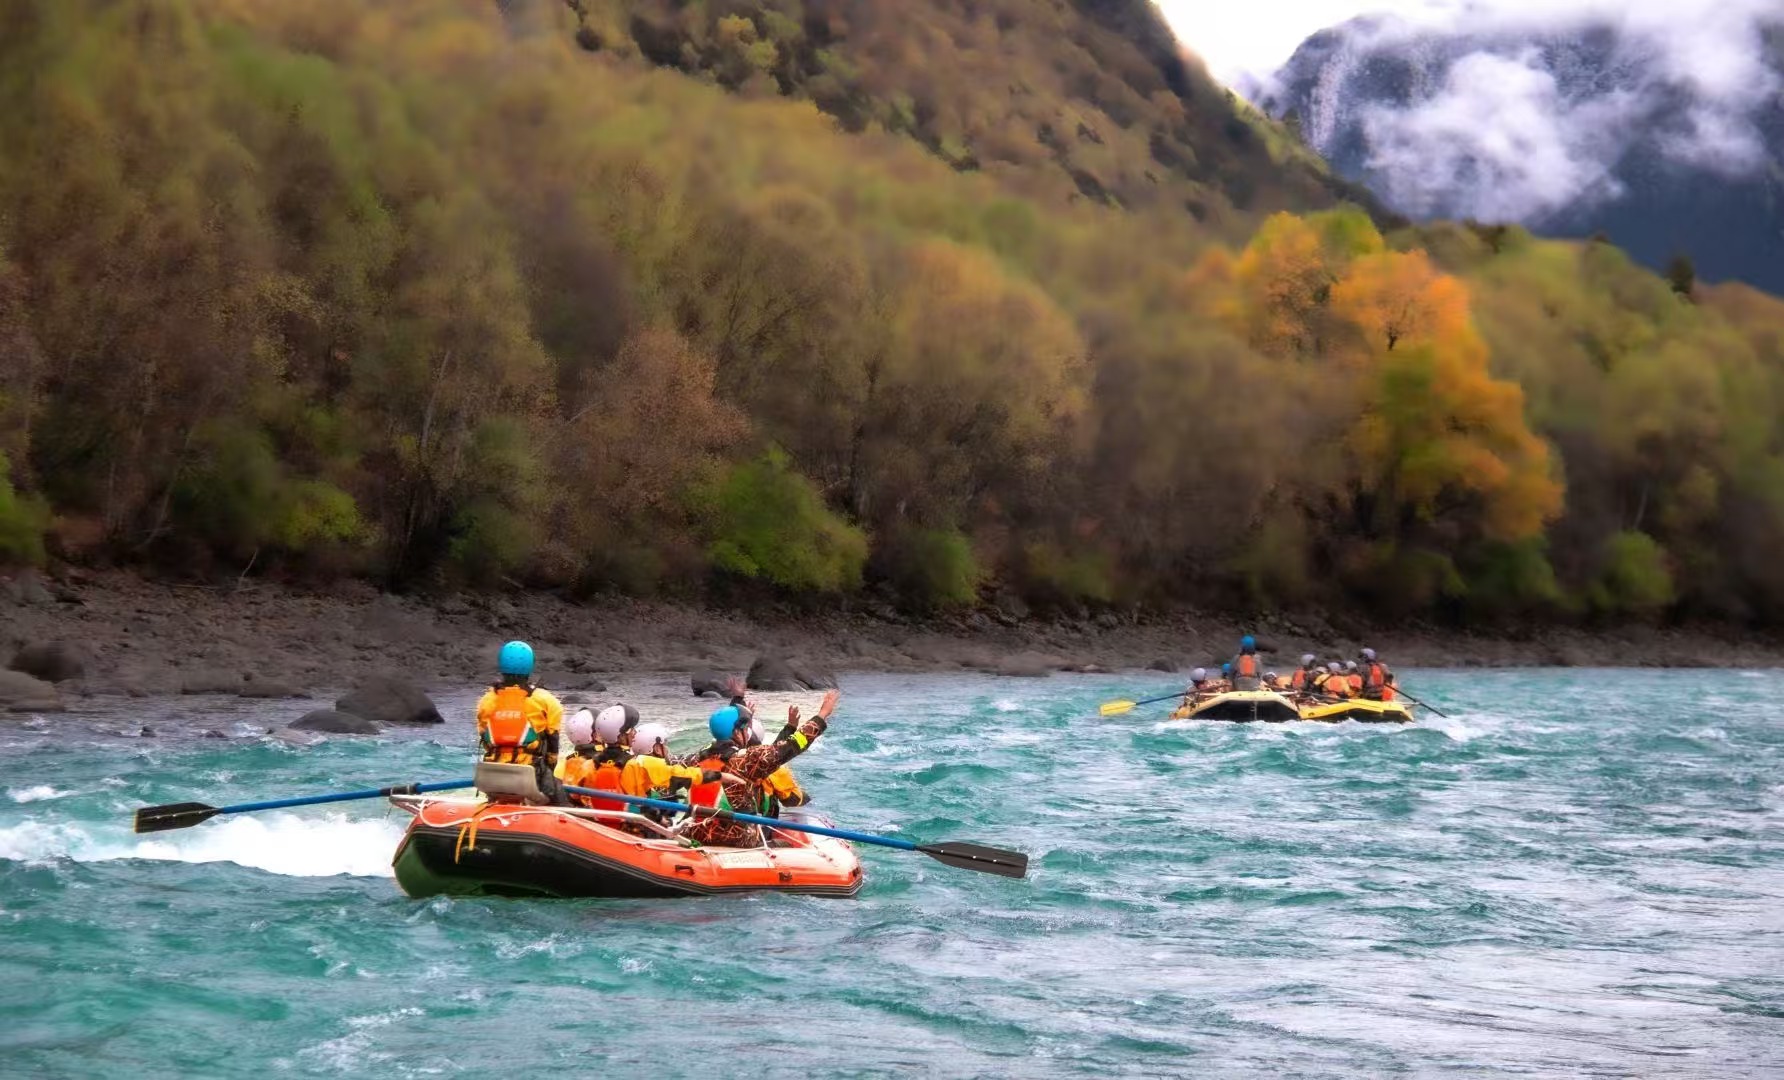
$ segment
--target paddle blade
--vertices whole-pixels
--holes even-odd
[[[939,844],[921,845],[916,849],[941,862],[957,867],[1014,878],[1025,878],[1028,859],[1027,854],[963,842],[948,842]]]
[[[1100,706],[1099,712],[1102,717],[1121,715],[1134,709],[1138,703],[1131,701],[1111,701]]]
[[[193,802],[141,808],[135,813],[134,832],[143,833],[176,830],[197,825],[218,813],[220,808]]]

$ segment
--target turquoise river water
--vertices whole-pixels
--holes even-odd
[[[129,812],[144,803],[242,801],[468,775],[470,693],[436,695],[454,723],[372,739],[334,738],[305,747],[255,733],[316,705],[225,700],[103,701],[59,717],[0,719],[0,1074],[11,1076],[553,1076],[563,1069],[624,1076],[1433,1076],[1778,1077],[1784,1072],[1784,673],[1535,671],[1403,673],[1403,684],[1451,714],[1410,727],[1169,723],[1157,709],[1097,720],[1099,701],[1167,692],[1164,676],[848,677],[834,729],[797,768],[822,810],[847,827],[924,840],[975,840],[1030,852],[1031,875],[1021,882],[949,868],[916,854],[864,847],[867,885],[854,901],[771,896],[675,901],[408,900],[388,873],[402,818],[376,802],[226,817],[185,831],[134,837]],[[686,750],[705,710],[663,676],[613,688],[674,725]]]

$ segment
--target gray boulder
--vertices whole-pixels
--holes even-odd
[[[555,691],[564,691],[601,692],[607,689],[606,684],[599,678],[586,674],[563,673],[561,674],[543,674],[536,679],[537,684]]]
[[[11,670],[24,673],[46,682],[56,683],[82,677],[87,671],[85,651],[73,644],[61,641],[31,642],[21,648],[8,665]]]
[[[0,579],[0,596],[20,605],[52,605],[56,599],[34,571],[27,570],[10,579]]]
[[[0,672],[0,710],[11,712],[63,712],[64,706],[54,685],[22,672],[8,670]]]
[[[746,679],[746,686],[752,690],[771,692],[825,690],[837,688],[836,675],[814,665],[794,662],[783,657],[763,655],[757,658],[751,667]]]
[[[691,690],[695,697],[715,696],[725,697],[727,687],[727,677],[712,669],[704,669],[692,673],[690,677]]]
[[[290,725],[290,729],[338,734],[374,735],[383,731],[380,724],[357,715],[329,709],[311,711]]]
[[[336,702],[336,710],[381,723],[438,724],[445,722],[437,708],[425,692],[408,680],[392,675],[377,675],[364,680],[351,692]]]

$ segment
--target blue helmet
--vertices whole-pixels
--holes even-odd
[[[1256,641],[1254,637],[1248,634],[1242,637],[1240,645],[1242,652],[1249,653],[1255,651],[1256,647]]]
[[[501,675],[525,677],[532,676],[534,669],[534,653],[530,645],[521,641],[510,641],[502,646],[499,654],[498,667]]]
[[[728,705],[713,712],[709,718],[709,728],[714,739],[721,741],[731,741],[738,726],[746,721],[737,706]]]
[[[1231,662],[1224,662],[1221,667],[1222,675],[1225,676],[1230,676],[1232,671],[1232,666]]]

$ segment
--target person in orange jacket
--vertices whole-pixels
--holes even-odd
[[[1248,634],[1242,637],[1240,644],[1240,651],[1230,663],[1230,685],[1234,691],[1253,691],[1261,689],[1263,672],[1255,638]]]
[[[575,751],[563,758],[558,774],[564,785],[619,792],[622,771],[633,755],[630,748],[631,734],[638,727],[640,718],[637,708],[617,703],[594,716],[585,708],[566,721],[564,730]],[[626,804],[611,800],[599,800],[586,796],[573,796],[572,802],[594,809],[625,810]]]
[[[1315,654],[1303,654],[1300,659],[1300,664],[1290,677],[1289,690],[1300,693],[1310,693],[1313,689],[1320,671]]]
[[[551,776],[558,761],[560,733],[563,721],[563,706],[553,694],[532,684],[534,652],[526,642],[510,641],[501,648],[498,659],[500,677],[481,698],[477,707],[478,734],[484,761],[534,765],[541,773],[542,780]]]
[[[1340,662],[1332,661],[1327,666],[1326,670],[1319,675],[1314,686],[1315,692],[1326,697],[1341,700],[1351,697],[1349,681]]]
[[[1394,701],[1393,672],[1380,660],[1374,648],[1363,648],[1359,655],[1362,663],[1363,684],[1362,688],[1363,696],[1375,700]]]

